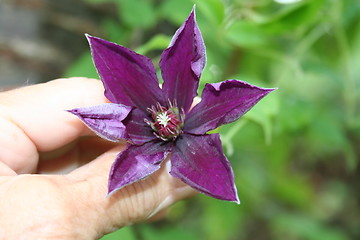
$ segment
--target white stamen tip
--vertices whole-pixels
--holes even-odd
[[[171,119],[171,117],[170,119],[166,112],[165,112],[158,114],[156,117],[156,121],[160,122],[158,123],[164,126],[165,127],[166,127],[168,123]]]

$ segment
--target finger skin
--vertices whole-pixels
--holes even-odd
[[[33,173],[36,169],[39,157],[37,152],[47,151],[51,151],[65,145],[82,136],[91,134],[87,127],[77,118],[64,110],[79,107],[86,107],[108,102],[103,94],[104,90],[100,81],[94,79],[80,78],[71,78],[54,80],[47,83],[30,86],[0,93],[0,161],[2,162],[18,173]]]
[[[116,155],[126,146],[122,145],[103,154],[90,163],[79,168],[67,175],[42,175],[26,174],[16,175],[16,173],[33,173],[37,167],[39,158],[39,152],[52,152],[48,154],[41,154],[41,156],[52,156],[61,153],[63,149],[81,136],[92,135],[78,118],[64,111],[75,107],[85,107],[107,102],[103,95],[103,88],[100,82],[96,80],[79,78],[56,80],[48,83],[22,88],[7,92],[0,93],[0,167],[0,207],[0,239],[97,239],[105,234],[127,225],[147,220],[180,199],[193,195],[195,191],[178,180],[171,177],[165,165],[154,174],[143,180],[128,186],[107,197],[107,185],[109,171]]]
[[[16,172],[4,163],[0,161],[0,176],[15,176],[16,174]]]
[[[119,228],[146,220],[150,217],[166,208],[174,202],[194,194],[194,190],[175,179],[169,175],[165,166],[159,171],[142,181],[130,185],[107,197],[107,176],[114,158],[124,146],[120,146],[109,151],[90,163],[78,169],[67,175],[32,175],[26,174],[13,177],[0,177],[0,206],[6,206],[0,215],[0,239],[9,239],[32,239],[96,239]]]
[[[181,199],[194,195],[197,192],[169,174],[165,164],[162,165],[161,169],[148,177],[144,180],[131,184],[121,189],[108,197],[103,197],[107,195],[107,187],[108,173],[115,157],[125,146],[120,146],[106,153],[87,165],[74,171],[67,176],[74,184],[72,188],[77,194],[77,199],[81,198],[90,205],[78,204],[79,212],[86,212],[89,208],[96,210],[93,214],[100,235],[114,231],[116,229],[132,224],[145,221],[168,207]]]
[[[33,143],[20,128],[6,117],[4,115],[6,111],[0,111],[0,115],[3,115],[0,118],[0,163],[1,161],[0,170],[1,176],[7,175],[11,173],[6,169],[10,169],[17,173],[29,173],[35,171],[38,160],[38,153],[36,147]]]

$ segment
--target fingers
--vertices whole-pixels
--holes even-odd
[[[4,206],[0,215],[0,236],[4,239],[22,239],[25,232],[28,239],[46,239],[51,238],[72,239],[97,239],[105,234],[127,225],[145,220],[157,211],[161,211],[170,204],[194,193],[191,189],[171,178],[164,167],[155,174],[142,181],[132,184],[118,191],[110,197],[106,197],[107,191],[107,174],[114,157],[123,146],[112,150],[67,176],[61,175],[36,175],[26,174],[14,176],[0,176],[0,206]],[[166,204],[162,204],[165,199],[169,199]],[[179,195],[179,190],[183,191]]]
[[[4,163],[0,161],[0,176],[15,176],[16,174],[16,172]]]
[[[125,146],[120,146],[102,155],[90,163],[76,170],[68,175],[69,180],[74,182],[74,187],[73,192],[76,192],[78,205],[79,211],[86,211],[89,219],[94,219],[98,222],[94,225],[99,226],[100,232],[107,233],[115,228],[119,228],[137,222],[146,220],[159,213],[178,200],[194,195],[195,191],[177,179],[173,178],[169,173],[164,163],[160,170],[151,175],[145,179],[127,186],[119,190],[107,198],[107,189],[108,175],[112,164],[117,154]]]
[[[34,172],[38,159],[38,154],[37,150],[35,146],[22,130],[15,124],[8,119],[4,118],[1,118],[5,111],[0,111],[0,161],[2,166],[0,166],[1,170],[0,171],[6,175],[9,173],[9,169],[14,171],[17,173],[21,173]]]
[[[1,225],[0,230],[0,238],[5,239],[95,239],[96,232],[90,227],[79,230],[75,220],[78,214],[71,201],[69,196],[65,190],[70,184],[62,175],[37,175],[23,174],[15,176],[0,177],[0,204],[1,208],[0,221]]]
[[[88,129],[76,118],[64,110],[72,108],[90,106],[103,103],[107,101],[103,94],[104,90],[100,81],[92,79],[80,78],[71,78],[69,79],[59,79],[47,83],[35,85],[1,93],[0,98],[0,104],[7,109],[10,120],[14,122],[33,142],[39,151],[50,151],[66,144],[84,133]]]
[[[117,143],[111,142],[98,137],[99,136],[85,136],[87,137],[82,137],[54,151],[41,153],[40,155],[38,167],[37,172],[41,174],[66,174],[83,165],[93,160],[105,152],[113,148],[119,144]]]
[[[69,79],[59,79],[47,83],[30,86],[0,93],[0,161],[4,163],[12,169],[19,173],[25,173],[34,172],[38,159],[38,151],[50,151],[58,148],[72,141],[78,137],[84,135],[91,134],[81,121],[71,114],[64,110],[72,108],[90,106],[103,103],[107,101],[103,94],[104,89],[100,81],[92,79],[80,78],[71,78]]]

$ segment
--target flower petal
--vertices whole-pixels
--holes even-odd
[[[81,119],[87,126],[101,137],[111,141],[117,141],[123,138],[127,138],[126,129],[122,122],[128,115],[132,108],[124,105],[112,103],[105,103],[97,106],[80,108],[73,109],[68,111],[72,113]]]
[[[127,133],[131,142],[137,145],[140,145],[146,142],[148,142],[157,138],[153,133],[153,131],[151,127],[145,123],[144,119],[151,121],[145,114],[144,112],[138,109],[134,109],[129,115],[123,122],[126,127]]]
[[[118,155],[115,161],[112,166],[109,177],[108,188],[108,195],[119,189],[125,186],[145,178],[159,169],[161,162],[165,159],[167,155],[170,150],[171,144],[164,144],[157,141],[153,141],[144,144],[140,146],[134,145],[130,145],[122,152]]]
[[[177,141],[171,156],[171,170],[170,174],[180,179],[194,188],[203,193],[218,199],[236,202],[239,203],[237,192],[234,182],[234,177],[232,169],[229,162],[223,152],[220,139],[218,134],[195,136],[187,134],[183,134]]]
[[[274,89],[267,89],[258,87],[239,80],[228,80],[220,83],[208,84],[207,83],[203,91],[201,102],[194,107],[188,114],[186,117],[184,125],[184,131],[193,134],[205,134],[207,131],[212,130],[222,125],[235,121],[248,111],[260,100]]]
[[[98,38],[87,35],[87,36],[91,49],[93,60],[105,88],[105,95],[112,103],[119,103],[130,106],[135,106],[145,111],[147,107],[154,105],[158,102],[163,103],[163,99],[162,92],[159,86],[155,68],[150,59],[124,47]]]
[[[184,109],[186,113],[190,107],[194,97],[197,96],[197,90],[200,76],[205,65],[206,60],[205,51],[205,46],[199,29],[196,22],[195,15],[195,10],[193,10],[183,25],[176,32],[170,44],[169,48],[166,49],[161,56],[160,67],[162,71],[162,76],[164,80],[163,88],[166,98],[172,101],[176,100],[179,107]]]

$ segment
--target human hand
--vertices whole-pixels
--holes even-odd
[[[146,220],[178,200],[194,194],[194,190],[169,175],[164,166],[157,172],[146,179],[130,185],[107,197],[107,181],[110,168],[117,154],[125,147],[125,143],[116,144],[102,140],[96,136],[76,117],[63,110],[78,107],[91,106],[107,102],[103,94],[104,89],[100,81],[82,78],[73,78],[55,80],[50,82],[0,93],[0,235],[0,239],[95,239],[124,226]],[[68,173],[63,175],[49,175],[49,173]]]

